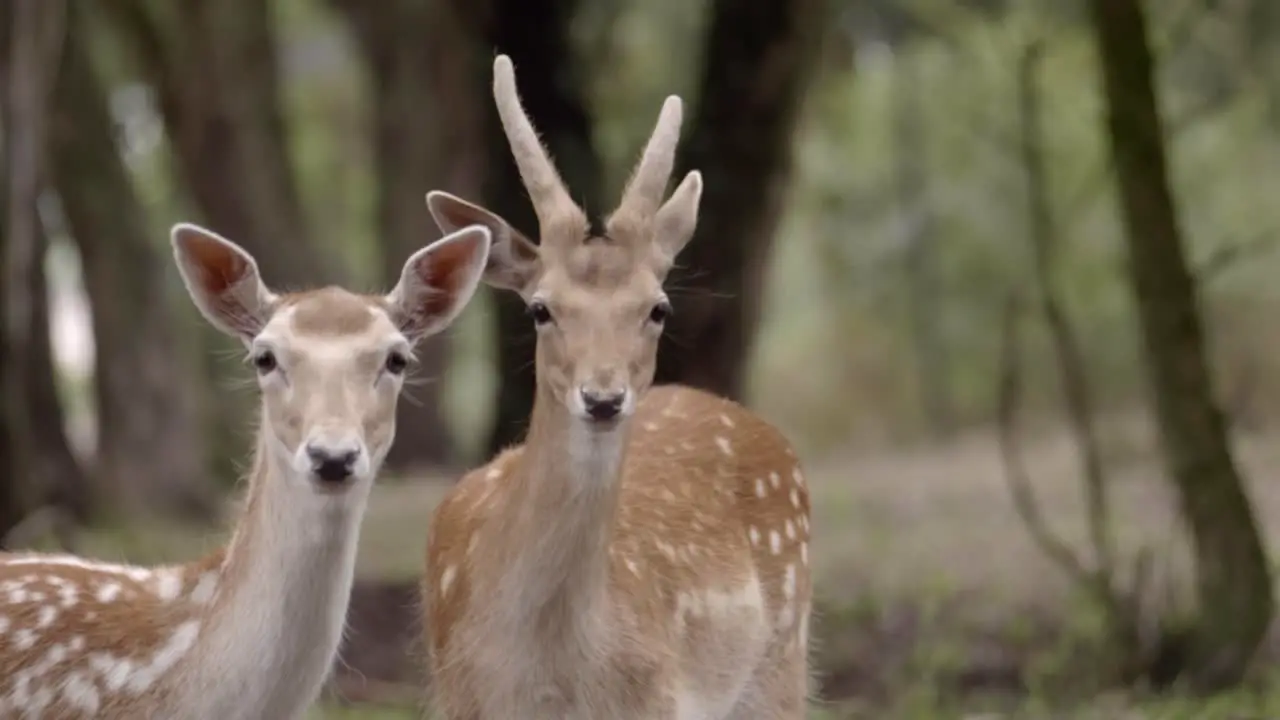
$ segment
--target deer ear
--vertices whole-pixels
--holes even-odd
[[[540,254],[537,246],[497,214],[443,191],[432,191],[426,195],[427,204],[436,223],[443,232],[450,233],[471,225],[480,225],[489,229],[493,236],[488,261],[483,277],[484,281],[491,286],[523,293],[536,278],[541,270]]]
[[[178,268],[187,290],[202,315],[217,328],[248,343],[262,330],[270,316],[277,298],[263,284],[255,261],[251,255],[234,243],[208,230],[193,224],[181,223],[171,229],[171,239]]]
[[[656,214],[654,228],[655,248],[660,268],[663,273],[669,270],[675,258],[692,238],[696,225],[699,206],[703,185],[700,172],[695,170],[688,173],[666,202],[661,207]]]
[[[385,299],[393,319],[412,343],[446,328],[465,307],[473,295],[484,270],[490,251],[491,232],[486,226],[474,225],[450,234],[414,254],[405,264],[400,281]]]

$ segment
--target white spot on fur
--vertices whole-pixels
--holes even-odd
[[[792,475],[794,482],[798,485],[802,487],[805,485],[805,480],[801,471],[798,467],[793,469]]]
[[[775,489],[779,489],[781,478],[777,472],[771,472],[769,478],[771,486]]]
[[[640,577],[640,573],[637,564],[631,559],[625,560],[625,564],[629,571],[638,578]]]
[[[732,457],[734,453],[731,445],[728,439],[722,436],[716,436],[715,441],[721,452],[728,457]]]
[[[488,470],[485,476],[486,480],[496,480],[502,477],[503,471],[499,468],[495,467]]]
[[[49,583],[57,587],[57,592],[60,604],[65,610],[75,606],[78,602],[78,586],[70,581],[56,576],[48,579]]]
[[[755,493],[758,498],[765,498],[767,492],[764,480],[758,477],[755,481]]]
[[[467,554],[469,555],[473,553],[478,543],[479,537],[479,533],[473,533],[469,538],[466,550]]]
[[[795,525],[792,520],[789,519],[785,521],[785,533],[788,539],[793,540],[796,538],[796,532]]]
[[[808,546],[807,542],[802,542],[800,546],[800,552],[802,563],[807,567],[809,563],[808,550]]]
[[[212,600],[216,592],[219,578],[217,573],[211,571],[203,574],[191,592],[190,599],[193,603],[204,605]]]
[[[783,594],[789,600],[795,597],[797,582],[797,577],[795,565],[789,563],[785,569],[783,588]]]
[[[776,555],[780,554],[781,548],[781,538],[779,534],[776,530],[771,530],[769,534],[770,546],[772,554]]]
[[[58,614],[56,609],[52,606],[45,606],[40,609],[37,618],[37,628],[46,628],[52,625]]]
[[[127,678],[127,690],[135,694],[145,691],[176,664],[190,649],[194,645],[199,633],[200,621],[190,620],[178,626],[168,640],[151,658],[149,663],[139,667]]]
[[[440,587],[439,592],[442,597],[447,595],[454,580],[456,575],[456,566],[450,565],[445,568],[440,577]]]
[[[27,650],[34,646],[38,637],[31,629],[23,628],[14,632],[13,637],[13,642],[15,647],[20,650]]]
[[[643,429],[650,432],[656,431],[658,428],[657,424],[650,422],[646,422],[642,424]]]
[[[727,415],[722,413],[718,416],[720,421],[726,428],[734,428],[734,423],[731,418]]]
[[[180,571],[176,569],[165,569],[157,572],[156,591],[157,596],[162,600],[166,601],[171,601],[178,597],[182,588],[182,577]]]
[[[98,601],[102,603],[109,603],[114,602],[116,598],[120,595],[122,588],[120,584],[116,582],[109,582],[99,587],[95,596]]]
[[[794,508],[800,508],[800,501],[798,492],[794,487],[790,492],[790,501]]]
[[[6,634],[10,627],[11,623],[10,619],[4,615],[0,615],[0,637]]]
[[[80,673],[72,672],[64,679],[62,693],[68,705],[91,716],[96,715],[100,707],[100,698],[95,685]]]
[[[757,528],[754,525],[749,527],[749,532],[748,532],[751,543],[754,546],[758,546],[760,541],[760,534]]]

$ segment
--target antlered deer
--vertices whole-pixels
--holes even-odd
[[[357,295],[335,287],[293,294],[274,294],[263,285],[251,255],[207,230],[185,224],[174,227],[172,240],[180,272],[199,310],[218,328],[244,341],[261,389],[260,421],[245,507],[228,545],[195,563],[153,568],[121,566],[78,557],[37,554],[0,555],[0,717],[208,720],[297,719],[315,699],[336,655],[349,600],[360,524],[375,475],[394,437],[394,412],[414,343],[448,325],[471,298],[488,255],[490,232],[482,227],[462,229],[411,256],[395,289],[386,296]]]
[[[603,236],[592,236],[584,212],[573,203],[519,103],[511,61],[500,55],[495,62],[494,95],[503,126],[540,223],[541,243],[536,246],[495,214],[440,191],[427,196],[434,219],[446,231],[477,223],[490,228],[494,238],[485,281],[521,294],[537,330],[535,403],[526,442],[465,476],[433,513],[422,593],[435,707],[448,720],[802,718],[806,712],[808,625],[811,600],[808,492],[795,453],[779,432],[740,405],[690,388],[651,386],[659,337],[671,307],[661,285],[675,257],[693,234],[702,185],[699,173],[691,171],[664,203],[682,116],[679,98],[668,98],[637,168]]]

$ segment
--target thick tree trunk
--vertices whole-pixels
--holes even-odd
[[[116,509],[146,508],[180,512],[189,517],[208,518],[213,507],[202,467],[203,449],[190,393],[197,385],[186,371],[192,364],[176,343],[165,279],[168,263],[151,231],[115,141],[116,134],[103,87],[94,74],[86,45],[86,26],[81,21],[67,43],[56,93],[51,155],[55,178],[70,229],[80,250],[87,291],[91,300],[96,351],[95,386],[97,392],[99,439],[96,484],[101,498],[118,502]]]
[[[425,192],[438,188],[478,200],[484,164],[478,119],[487,95],[478,94],[476,59],[481,57],[475,30],[457,0],[389,0],[376,6],[361,0],[335,0],[335,4],[347,18],[362,49],[370,75],[373,98],[375,165],[378,186],[377,231],[383,250],[382,279],[388,288],[397,281],[406,258],[438,236],[424,204]],[[446,369],[449,336],[442,334],[426,340],[416,352],[420,362],[415,374],[425,382],[411,385],[397,412],[398,434],[387,460],[388,468],[402,471],[425,466],[444,467],[456,461],[452,439],[441,413],[440,377]]]
[[[708,42],[705,49],[697,113],[679,161],[680,172],[700,168],[706,182],[699,215],[697,237],[682,254],[668,284],[683,290],[674,294],[675,309],[659,355],[657,383],[681,382],[737,399],[742,395],[745,364],[749,357],[759,312],[764,265],[780,216],[791,167],[791,144],[800,106],[819,54],[826,5],[820,0],[796,0],[786,3],[751,0],[715,0]]]
[[[271,4],[257,0],[183,0],[180,11],[164,12],[158,5],[141,0],[108,0],[107,6],[156,91],[167,134],[174,147],[177,170],[210,228],[242,245],[253,254],[268,285],[281,289],[295,289],[340,279],[336,265],[314,251],[292,170],[280,101],[280,83]]]
[[[166,132],[174,149],[175,168],[208,227],[242,245],[253,254],[267,283],[277,289],[298,289],[342,280],[337,264],[315,250],[291,167],[280,100],[279,65],[272,18],[273,4],[256,0],[183,0],[176,9],[143,0],[106,0],[105,5],[156,91]],[[251,424],[253,406],[249,394],[227,391],[245,380],[242,368],[218,360],[235,346],[206,333],[204,347],[222,354],[204,358],[206,395],[203,400],[213,445],[210,470],[229,483],[240,470],[235,460],[244,454],[244,428]]]
[[[608,209],[600,207],[601,170],[599,159],[592,144],[591,123],[582,93],[585,86],[570,46],[569,28],[577,2],[561,0],[495,0],[485,35],[493,52],[508,53],[517,69],[521,99],[576,201],[594,218]],[[532,408],[534,388],[534,331],[522,301],[511,292],[496,293],[498,359],[500,384],[489,450],[494,452],[523,437]],[[510,154],[497,116],[491,104],[485,115],[487,145],[491,154],[484,195],[485,203],[534,238],[537,221]],[[489,87],[492,58],[489,54],[483,86]]]
[[[1263,637],[1272,616],[1273,598],[1267,560],[1260,542],[1257,525],[1229,447],[1223,417],[1215,403],[1207,369],[1196,288],[1188,268],[1168,177],[1162,126],[1156,102],[1146,20],[1139,0],[1091,0],[1107,104],[1107,124],[1116,168],[1129,249],[1128,270],[1135,293],[1149,378],[1166,462],[1180,496],[1182,511],[1194,538],[1199,612],[1183,674],[1199,690],[1215,690],[1238,682]]]
[[[3,196],[4,242],[0,244],[0,311],[0,394],[0,472],[7,476],[0,484],[0,542],[25,513],[36,491],[36,441],[31,409],[38,397],[26,383],[37,368],[31,368],[32,343],[39,341],[39,332],[33,332],[32,276],[42,268],[37,267],[40,229],[36,205],[44,180],[46,125],[50,86],[58,52],[63,39],[65,4],[54,0],[13,0],[0,11],[0,48],[3,52],[3,93],[4,167]]]

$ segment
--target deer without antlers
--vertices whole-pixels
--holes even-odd
[[[153,568],[119,566],[76,557],[35,554],[0,555],[0,717],[220,720],[297,719],[315,699],[336,655],[349,600],[360,524],[374,477],[394,437],[394,412],[414,342],[447,326],[471,298],[489,253],[489,231],[480,227],[462,229],[411,256],[395,289],[386,296],[357,295],[335,287],[280,296],[263,286],[254,260],[239,247],[206,230],[186,224],[175,226],[171,237],[180,272],[199,310],[217,327],[243,341],[257,373],[261,392],[260,422],[245,507],[228,546],[195,563]]]
[[[536,246],[497,215],[443,192],[427,195],[434,219],[446,231],[474,223],[489,227],[494,239],[484,281],[521,294],[537,329],[536,398],[526,443],[505,451],[454,487],[432,516],[423,589],[426,635],[436,708],[451,720],[507,720],[513,718],[644,719],[803,718],[808,694],[807,646],[810,600],[808,491],[792,448],[776,429],[734,402],[688,388],[652,385],[658,340],[670,308],[661,286],[675,256],[693,235],[702,184],[698,172],[690,172],[664,203],[682,116],[679,98],[669,97],[619,207],[607,220],[605,236],[591,237],[584,212],[572,202],[519,103],[511,61],[500,55],[495,62],[494,96],[506,134],[539,220],[542,241]]]

